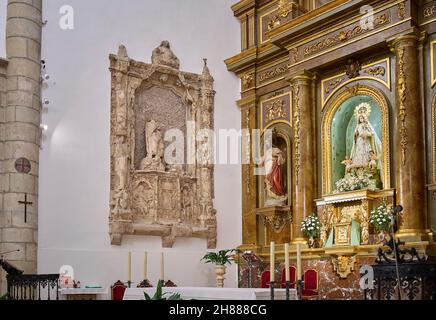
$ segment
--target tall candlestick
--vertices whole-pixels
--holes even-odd
[[[160,280],[165,280],[164,273],[164,254],[165,253],[161,252],[161,273]]]
[[[299,243],[297,243],[297,275],[297,280],[301,280],[302,279],[301,274],[302,274],[301,265],[301,248]]]
[[[287,242],[285,245],[285,278],[286,282],[288,282],[290,281],[290,277],[289,254],[289,245]]]
[[[131,282],[132,278],[132,254],[129,250],[128,255],[128,282]]]
[[[275,282],[275,242],[271,242],[270,245],[270,282]]]
[[[148,269],[148,256],[147,252],[144,252],[144,280],[148,279],[147,275],[148,271],[147,273],[148,270],[147,267]]]

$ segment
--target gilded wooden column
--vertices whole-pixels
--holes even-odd
[[[312,96],[313,91],[312,86],[313,75],[307,72],[303,72],[290,78],[293,89],[293,159],[292,171],[293,173],[292,190],[293,234],[293,243],[306,242],[300,229],[302,220],[307,216],[314,212],[314,199],[316,187],[316,164],[314,123],[315,109]]]
[[[256,114],[255,110],[256,104],[256,100],[254,96],[249,96],[238,101],[238,105],[241,111],[241,127],[244,131],[242,150],[242,154],[248,161],[241,166],[242,174],[242,235],[243,245],[256,245],[258,241],[257,238],[257,218],[255,210],[257,203],[257,198],[256,177],[253,170],[254,170],[253,161],[251,160],[252,152],[251,148],[252,143],[251,130],[256,127]]]
[[[418,38],[414,35],[405,35],[394,40],[392,44],[396,57],[396,125],[395,142],[396,150],[395,154],[396,174],[396,198],[397,204],[401,204],[404,208],[399,230],[399,234],[405,237],[425,237],[427,225],[425,199],[425,172],[424,135],[423,130],[424,124],[423,111],[420,98],[420,90],[419,69],[417,52]]]

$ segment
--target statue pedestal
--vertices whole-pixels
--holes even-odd
[[[321,199],[315,201],[318,209],[318,215],[322,223],[320,239],[324,247],[327,244],[329,235],[333,236],[332,243],[329,243],[329,246],[343,245],[350,245],[369,244],[370,226],[369,227],[370,213],[375,206],[381,204],[384,198],[389,203],[393,203],[394,197],[394,189],[384,190],[370,190],[367,189],[326,195]],[[356,224],[360,225],[360,243],[354,243],[357,237],[351,234],[352,228],[352,224]],[[340,241],[333,241],[338,238]]]
[[[271,240],[279,244],[285,243],[289,243],[291,239],[291,225],[292,219],[291,214],[291,210],[290,206],[270,206],[256,209],[256,214],[261,218],[263,223],[265,227],[265,244],[268,244]]]

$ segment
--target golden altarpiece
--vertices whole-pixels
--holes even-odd
[[[270,241],[275,241],[279,255],[283,259],[283,243],[303,244],[303,267],[318,270],[320,298],[362,298],[359,286],[359,265],[373,263],[379,246],[377,235],[370,223],[370,212],[383,202],[393,205],[401,204],[404,208],[398,234],[406,243],[428,253],[434,249],[432,229],[436,225],[434,192],[436,188],[436,98],[435,94],[436,1],[391,0],[387,1],[344,0],[324,1],[258,0],[241,0],[231,8],[241,25],[241,52],[225,61],[229,71],[234,72],[241,80],[241,98],[237,103],[241,113],[241,127],[245,129],[260,129],[262,133],[272,130],[272,164],[263,177],[254,174],[260,165],[253,162],[242,165],[243,233],[242,249],[254,250],[267,264],[269,259],[268,248]],[[302,220],[315,212],[321,222],[321,231],[316,247],[310,248],[300,228]],[[251,138],[246,136],[245,152],[253,152]],[[291,246],[291,259],[295,259],[295,246]]]

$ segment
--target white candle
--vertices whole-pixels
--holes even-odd
[[[161,252],[161,273],[160,280],[165,280],[164,273],[164,254],[165,253]]]
[[[147,252],[144,252],[144,279],[145,281],[148,277],[147,276],[148,271],[147,273],[148,270],[147,267],[148,269],[148,256]]]
[[[128,255],[128,282],[131,282],[132,278],[131,275],[132,277],[132,254],[129,250]]]
[[[302,273],[301,266],[301,248],[299,243],[297,243],[297,274],[297,280],[301,280],[301,271]]]
[[[270,244],[270,282],[275,282],[275,244],[276,243],[272,242]]]
[[[286,282],[288,282],[290,281],[290,277],[289,254],[289,245],[287,242],[285,245],[285,278]]]

